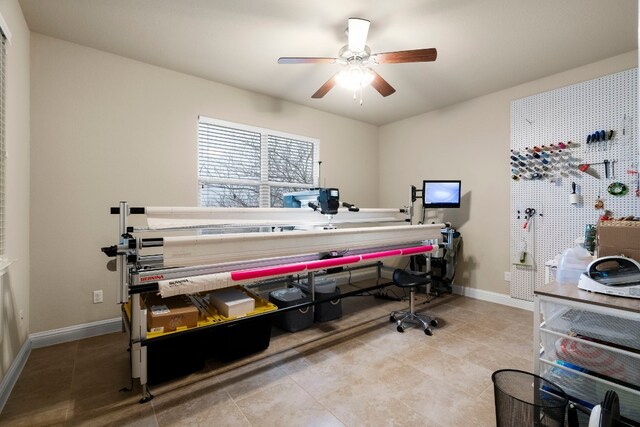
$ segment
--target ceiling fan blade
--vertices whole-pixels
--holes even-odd
[[[351,52],[364,52],[365,46],[370,24],[370,21],[364,19],[358,18],[349,18],[348,23],[348,47]]]
[[[282,57],[278,59],[278,64],[292,64],[313,63],[332,63],[336,62],[336,58],[322,57]]]
[[[336,82],[336,77],[337,73],[336,73],[319,88],[312,96],[312,98],[321,98],[323,97],[335,86]]]
[[[371,86],[375,89],[384,97],[394,94],[396,90],[385,80],[376,72],[373,70],[371,70],[375,76],[373,81],[371,82]]]
[[[421,62],[426,62],[435,61],[437,56],[437,50],[434,48],[430,48],[426,49],[421,49],[380,53],[370,56],[374,61],[380,64],[385,63],[398,63]]]

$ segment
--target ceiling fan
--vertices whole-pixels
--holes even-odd
[[[370,21],[359,18],[349,18],[346,32],[348,37],[348,44],[341,48],[337,57],[282,57],[278,59],[278,64],[330,63],[337,63],[344,66],[342,70],[335,74],[328,80],[313,94],[311,98],[322,98],[337,84],[347,88],[353,90],[355,100],[355,92],[370,84],[384,97],[391,95],[396,91],[393,87],[369,66],[369,64],[424,62],[436,61],[437,51],[433,48],[377,53],[372,54],[370,48],[366,44]],[[360,101],[362,105],[362,96]]]

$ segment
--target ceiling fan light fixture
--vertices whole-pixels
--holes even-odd
[[[346,67],[336,75],[336,82],[342,87],[354,91],[361,89],[371,84],[375,77],[375,75],[371,69],[358,64],[353,64]]]
[[[370,22],[360,18],[349,18],[347,32],[348,44],[340,49],[337,57],[282,57],[277,60],[279,64],[333,63],[341,65],[343,69],[329,78],[311,97],[315,99],[322,98],[336,85],[341,86],[353,91],[355,100],[358,91],[360,95],[360,102],[362,106],[362,89],[370,84],[381,96],[386,97],[397,91],[382,77],[367,65],[371,64],[382,64],[428,62],[436,61],[437,53],[436,48],[419,49],[378,53],[372,53],[366,43]]]

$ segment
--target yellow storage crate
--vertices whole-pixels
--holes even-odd
[[[147,331],[147,340],[155,337],[179,333],[188,330],[225,322],[236,319],[238,317],[226,317],[220,314],[216,308],[208,302],[207,294],[203,293],[189,296],[193,304],[199,311],[199,317],[195,328],[179,327],[174,331],[160,332],[151,332]],[[255,300],[255,309],[241,317],[248,317],[272,311],[277,310],[277,306],[247,290],[239,286],[234,288],[241,290]],[[131,320],[131,302],[124,303],[124,309],[128,319]]]

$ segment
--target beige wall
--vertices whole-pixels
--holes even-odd
[[[461,229],[464,241],[463,260],[460,266],[457,284],[508,295],[510,286],[504,279],[504,272],[510,271],[509,250],[510,174],[507,160],[510,144],[510,101],[516,99],[624,70],[637,67],[637,50],[605,60],[468,101],[381,127],[379,131],[380,178],[379,183],[379,200],[382,205],[395,206],[405,202],[408,193],[398,192],[398,188],[407,188],[410,184],[419,185],[423,179],[462,179],[463,207],[458,210],[448,210],[443,218]],[[431,216],[444,214],[440,212],[430,212]]]
[[[0,377],[4,377],[8,369],[28,336],[29,314],[29,271],[30,265],[29,242],[29,182],[30,178],[29,117],[29,45],[30,34],[17,0],[0,0],[0,11],[9,28],[12,36],[11,44],[7,48],[6,89],[6,131],[5,135],[7,156],[6,163],[6,197],[5,252],[6,258],[14,261],[0,280],[1,299],[0,310],[1,350]]]
[[[464,233],[464,255],[458,283],[476,288],[508,294],[508,284],[502,276],[509,268],[509,171],[504,161],[509,145],[511,100],[637,66],[637,51],[378,128],[261,95],[185,75],[34,33],[31,37],[31,113],[32,117],[31,234],[32,260],[31,333],[118,316],[116,297],[117,274],[105,271],[106,257],[98,252],[100,247],[116,243],[117,217],[108,215],[108,207],[124,199],[135,205],[196,205],[196,121],[199,114],[322,139],[323,184],[340,187],[343,198],[365,207],[406,205],[408,184],[419,184],[423,178],[459,178],[463,180],[463,209],[449,212],[447,218]],[[91,304],[91,290],[104,289],[105,304]]]
[[[32,125],[32,256],[31,333],[119,316],[116,273],[106,272],[106,260],[99,247],[117,243],[117,217],[108,214],[108,208],[126,199],[134,206],[195,206],[197,202],[197,116],[202,115],[321,139],[322,180],[326,185],[339,187],[343,198],[365,206],[377,206],[377,142],[377,127],[253,93],[167,70],[45,36],[32,33],[31,55]],[[104,289],[104,304],[92,305],[92,292],[96,289]]]

